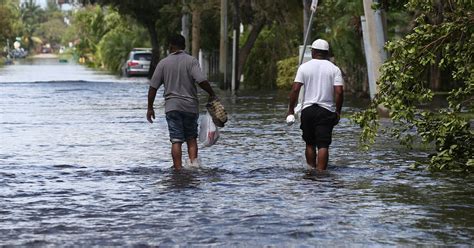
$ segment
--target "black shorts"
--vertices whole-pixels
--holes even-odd
[[[302,137],[305,142],[310,145],[317,146],[319,150],[319,148],[328,148],[331,143],[332,139],[332,132],[333,128],[337,123],[338,118],[337,113],[328,110],[315,104],[314,104],[309,107],[307,107],[302,111],[301,116],[301,124],[300,128],[302,129],[303,133]]]

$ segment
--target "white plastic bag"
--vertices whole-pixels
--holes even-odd
[[[206,147],[208,147],[214,145],[217,141],[219,137],[219,131],[215,124],[214,123],[211,116],[208,111],[207,113],[206,111],[206,115],[202,117],[200,122],[199,137],[199,141]]]

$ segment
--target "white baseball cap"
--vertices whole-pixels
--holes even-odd
[[[318,39],[314,41],[311,46],[312,49],[324,50],[327,51],[329,50],[329,46],[328,42],[322,39]]]

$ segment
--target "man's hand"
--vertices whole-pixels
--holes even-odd
[[[217,97],[216,95],[209,95],[208,100],[208,102],[210,102],[218,98]]]
[[[207,80],[200,82],[198,85],[205,91],[209,94],[208,102],[210,102],[215,99],[217,98],[215,93],[214,92],[212,88]]]
[[[155,119],[155,114],[154,109],[148,109],[147,113],[146,117],[147,115],[147,119],[149,123],[153,123],[153,119]]]
[[[147,118],[148,122],[153,123],[153,120],[151,119],[155,119],[155,114],[153,106],[154,101],[156,96],[157,90],[158,89],[151,86],[149,87],[148,96],[148,101],[147,114]]]
[[[339,122],[341,117],[339,112],[335,112],[337,116],[336,119],[336,121],[334,125],[335,127]]]
[[[292,115],[294,115],[295,110],[295,106],[297,106],[298,97],[300,90],[303,85],[303,84],[298,82],[294,82],[292,86],[292,88],[289,95],[289,104],[288,109],[287,116]]]

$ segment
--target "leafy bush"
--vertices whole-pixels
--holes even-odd
[[[278,61],[277,64],[277,70],[278,70],[276,82],[279,89],[290,89],[294,81],[296,74],[296,73],[298,66],[298,56],[294,56],[296,57],[292,57]]]
[[[247,63],[243,70],[245,77],[245,87],[250,88],[257,88],[274,89],[276,84],[278,70],[276,62],[283,58],[285,58],[297,54],[298,50],[299,38],[297,34],[294,30],[288,30],[293,26],[283,27],[276,25],[272,25],[261,32],[248,58]],[[282,45],[282,40],[285,40],[285,45]]]
[[[76,47],[80,56],[84,56],[88,58],[88,62],[95,62],[94,56],[97,49],[98,44],[102,38],[111,28],[104,24],[105,14],[99,6],[89,6],[74,13],[73,21],[73,25],[75,32],[75,38],[80,40]]]
[[[121,64],[125,61],[128,54],[133,47],[149,47],[149,37],[145,29],[137,25],[136,21],[127,16],[122,16],[116,11],[110,8],[102,8],[98,6],[88,7],[77,12],[74,17],[73,24],[76,35],[80,35],[80,43],[76,46],[77,50],[78,56],[86,57],[86,64],[93,67],[102,67],[114,73],[120,72]]]
[[[97,53],[99,60],[104,67],[108,70],[115,73],[119,73],[122,62],[123,62],[132,48],[135,47],[136,42],[134,39],[133,32],[126,30],[122,28],[116,28],[105,35],[98,44],[98,48]]]

